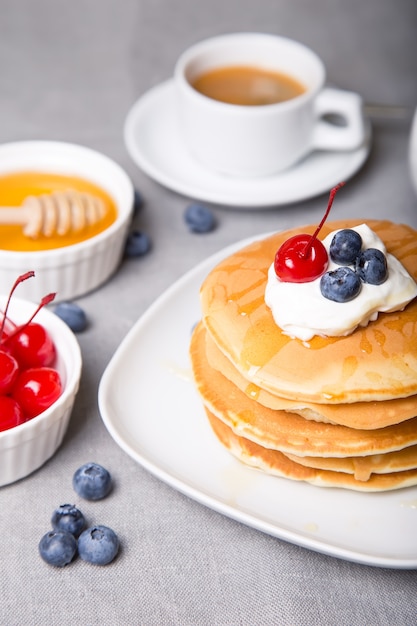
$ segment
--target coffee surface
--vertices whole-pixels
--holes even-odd
[[[255,106],[272,104],[287,101],[304,93],[307,89],[298,80],[286,74],[268,70],[259,67],[245,66],[228,66],[210,70],[198,76],[191,84],[198,91],[208,97],[225,103],[248,106]]]

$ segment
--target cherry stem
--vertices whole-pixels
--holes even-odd
[[[51,293],[43,297],[37,308],[30,318],[23,325],[19,326],[7,337],[5,341],[8,341],[23,329],[27,327],[33,320],[40,310],[54,300],[56,293]]]
[[[330,191],[328,205],[325,214],[317,228],[306,245],[302,255],[305,259],[307,257],[314,241],[317,237],[329,214],[333,203],[334,198],[338,190],[345,185],[345,182],[342,182],[337,185]]]
[[[28,271],[17,278],[9,294],[5,309],[3,313],[3,317],[0,329],[0,343],[3,336],[5,324],[6,322],[9,305],[13,294],[18,285],[26,280],[35,276],[35,271]]]
[[[47,305],[55,299],[56,293],[51,293],[43,297],[40,303],[35,311],[31,317],[24,325],[25,326],[29,324],[33,321],[34,318],[41,309],[42,308]]]

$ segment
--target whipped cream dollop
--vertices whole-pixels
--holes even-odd
[[[320,277],[310,282],[299,283],[282,282],[275,273],[274,262],[270,265],[265,293],[265,302],[272,312],[274,320],[284,333],[292,337],[307,341],[316,336],[345,336],[350,334],[359,326],[365,326],[371,321],[376,320],[380,312],[390,312],[402,310],[413,299],[417,296],[417,284],[397,258],[386,251],[383,241],[365,223],[350,229],[359,232],[363,243],[362,248],[377,248],[385,254],[388,267],[388,279],[380,285],[363,283],[360,293],[352,300],[342,303],[329,300],[322,295],[320,288]],[[340,266],[331,260],[329,250],[332,239],[337,231],[333,231],[322,242],[329,255],[329,265],[326,271],[331,271]]]

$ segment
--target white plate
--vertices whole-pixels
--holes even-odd
[[[223,258],[249,241],[245,241],[226,249],[207,260],[187,274],[157,299],[127,335],[104,372],[99,389],[99,407],[102,418],[110,434],[122,449],[150,472],[176,489],[215,510],[266,533],[298,545],[326,554],[365,564],[396,568],[417,568],[417,535],[416,530],[417,488],[410,488],[387,493],[365,494],[330,488],[321,488],[285,479],[265,475],[242,464],[228,453],[217,440],[211,430],[191,378],[188,349],[192,327],[200,317],[199,286],[209,270]]]
[[[229,177],[209,171],[191,157],[183,143],[177,122],[173,81],[170,80],[151,89],[134,104],[125,121],[124,136],[126,147],[133,161],[149,176],[168,188],[192,198],[239,208],[266,208],[301,201],[329,191],[334,186],[342,180],[346,180],[357,172],[367,158],[370,148],[370,127],[368,123],[368,135],[365,144],[356,150],[347,152],[314,152],[295,167],[278,175],[259,178],[245,179]]]

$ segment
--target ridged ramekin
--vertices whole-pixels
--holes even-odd
[[[40,171],[80,177],[89,180],[105,190],[114,199],[118,213],[116,221],[100,234],[73,245],[50,250],[31,252],[20,252],[0,250],[0,291],[5,291],[11,286],[18,275],[30,270],[35,270],[36,279],[22,284],[19,292],[23,298],[37,302],[47,293],[56,292],[56,301],[70,300],[94,290],[106,281],[117,269],[121,261],[133,211],[134,195],[134,187],[129,177],[119,165],[105,155],[85,147],[69,143],[49,141],[22,141],[0,145],[0,175],[20,171]]]
[[[14,482],[30,474],[42,466],[56,451],[61,444],[69,423],[71,413],[80,382],[82,365],[81,351],[75,335],[63,321],[50,311],[42,309],[34,320],[45,327],[54,341],[57,353],[57,361],[53,366],[60,374],[63,385],[63,392],[56,402],[48,409],[34,418],[16,427],[0,432],[0,487]],[[36,304],[13,296],[10,305],[8,316],[14,323],[21,324],[28,320],[35,310]],[[3,311],[6,298],[3,294],[0,298],[0,306]],[[37,281],[36,277],[25,282]]]

